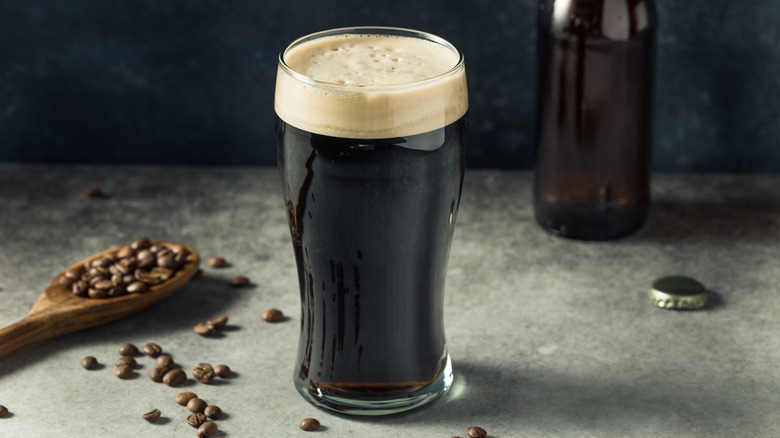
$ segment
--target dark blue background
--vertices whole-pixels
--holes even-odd
[[[277,55],[292,39],[322,29],[356,25],[387,25],[427,30],[451,41],[465,53],[470,86],[471,120],[469,167],[532,168],[536,0],[459,0],[325,1],[279,0],[3,0],[0,4],[0,162],[99,162],[213,164],[274,164],[273,91]],[[780,0],[658,0],[659,19],[654,168],[659,171],[780,172]]]

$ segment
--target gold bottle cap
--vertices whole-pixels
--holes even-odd
[[[655,306],[666,309],[685,310],[695,310],[704,307],[707,303],[707,293],[706,289],[702,284],[695,280],[687,277],[679,276],[670,276],[656,280],[648,293],[651,303]]]

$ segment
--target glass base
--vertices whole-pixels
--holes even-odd
[[[314,387],[299,379],[295,379],[296,390],[308,401],[318,407],[344,414],[364,416],[378,416],[395,414],[411,410],[429,404],[444,394],[452,387],[453,377],[450,355],[447,355],[444,369],[431,383],[413,393],[396,398],[377,400],[359,400],[352,398],[348,398],[333,394],[321,387]]]

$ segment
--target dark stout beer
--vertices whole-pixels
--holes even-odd
[[[626,235],[638,229],[644,223],[648,208],[655,25],[655,13],[651,0],[573,0],[569,2],[542,0],[539,11],[537,137],[534,203],[537,222],[548,231],[567,237],[589,240],[609,239]]]
[[[445,392],[452,380],[443,325],[443,296],[447,262],[457,214],[465,165],[466,124],[465,79],[460,71],[456,79],[458,94],[453,96],[452,85],[418,84],[411,92],[402,84],[371,90],[305,82],[305,99],[296,98],[294,106],[287,85],[298,92],[297,83],[277,80],[276,129],[278,161],[299,278],[301,301],[301,332],[294,380],[299,391],[314,404],[343,412],[372,415],[402,411],[427,402]],[[384,45],[407,44],[403,41],[359,39],[321,50],[325,53],[350,50],[351,44]],[[400,51],[376,52],[372,48],[367,56],[383,56],[392,69],[411,54]],[[419,124],[419,115],[408,115],[409,109],[431,111],[436,129],[430,129],[430,122]],[[418,101],[420,96],[437,96],[434,105],[402,103],[406,97]],[[389,123],[387,116],[372,117],[371,113],[384,111],[397,104]],[[329,111],[311,111],[319,98],[326,100]],[[447,48],[452,59],[444,72],[463,63]],[[312,97],[306,93],[316,87],[326,88],[321,95]],[[410,120],[398,129],[396,122]],[[446,110],[455,101],[456,111]],[[355,117],[369,118],[355,124]],[[353,108],[338,106],[347,101]]]
[[[298,384],[308,392],[325,391],[340,398],[367,397],[378,401],[403,398],[430,384],[445,371],[447,355],[442,316],[442,297],[448,255],[458,208],[463,171],[466,118],[434,132],[403,138],[379,140],[359,140],[331,137],[308,133],[277,120],[277,134],[280,144],[278,163],[284,176],[284,192],[301,287],[302,329],[298,354]]]

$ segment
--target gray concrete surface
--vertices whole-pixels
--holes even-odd
[[[0,327],[22,319],[51,278],[74,261],[141,236],[178,241],[193,246],[204,259],[214,255],[226,257],[232,266],[220,270],[204,266],[205,275],[147,310],[115,322],[41,343],[0,361],[0,401],[11,413],[0,421],[1,437],[195,437],[195,430],[185,423],[186,410],[172,401],[178,390],[150,381],[151,359],[141,358],[136,378],[122,381],[111,374],[121,343],[157,342],[189,372],[196,362],[226,363],[236,376],[208,386],[191,380],[183,387],[220,406],[227,415],[218,423],[222,437],[310,436],[296,426],[303,417],[316,416],[325,427],[311,436],[366,437],[408,436],[438,438],[465,436],[468,426],[481,425],[495,438],[526,437],[780,437],[780,216],[780,176],[654,175],[654,206],[647,226],[633,237],[611,242],[587,243],[559,239],[541,231],[532,219],[529,172],[468,171],[448,272],[446,299],[446,329],[456,377],[452,391],[434,405],[406,415],[371,420],[337,417],[307,404],[293,389],[291,379],[299,325],[295,266],[275,168],[220,168],[0,165]],[[672,274],[693,276],[708,286],[713,304],[704,311],[677,312],[650,307],[645,293],[656,278]],[[196,322],[224,313],[231,324],[218,338],[202,338],[190,330]],[[262,322],[259,315],[271,305],[282,309],[290,319],[277,325]],[[79,360],[86,355],[95,355],[106,367],[93,371],[82,370]],[[235,275],[248,275],[253,286],[236,290],[228,284]],[[140,416],[155,407],[162,411],[162,421],[149,425]],[[94,200],[83,193],[91,186],[100,186],[108,196]]]

